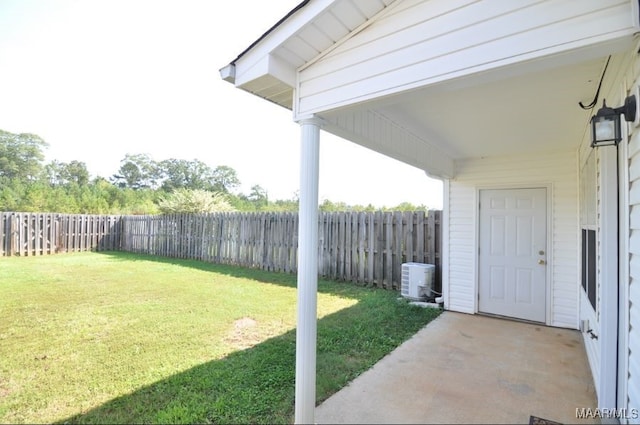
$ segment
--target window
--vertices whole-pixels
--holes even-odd
[[[592,307],[596,310],[596,300],[597,299],[596,290],[596,230],[582,229],[582,287],[586,294]]]

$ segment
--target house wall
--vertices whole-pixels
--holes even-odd
[[[585,333],[584,341],[598,396],[599,407],[616,407],[627,410],[630,416],[621,418],[621,423],[640,423],[640,418],[631,416],[632,412],[640,413],[640,321],[640,130],[634,122],[624,125],[625,136],[616,151],[614,147],[591,149],[589,129],[585,127],[585,136],[578,151],[580,172],[582,225],[596,230],[598,252],[597,303],[595,312],[583,291],[579,286],[580,320],[589,320],[589,327],[600,337],[596,339]],[[635,93],[640,82],[640,61],[637,48],[613,56],[603,82],[599,100],[606,99],[608,105],[617,106],[623,103],[625,96]],[[611,263],[612,254],[608,240],[616,229],[610,230],[612,209],[616,202],[618,196],[619,211],[613,222],[617,219],[619,244],[616,263]],[[618,193],[605,183],[607,174],[613,171],[615,180],[616,161]],[[600,107],[601,103],[594,108],[593,114]]]
[[[621,324],[625,333],[628,346],[625,354],[628,367],[628,379],[627,386],[628,408],[640,409],[640,275],[640,129],[634,126],[627,145],[628,159],[622,170],[628,181],[628,215],[629,219],[627,232],[628,242],[628,268],[628,288],[624,287],[627,281],[622,282],[621,289],[625,295],[628,294],[628,303],[624,304],[623,318]],[[637,55],[633,66],[629,71],[629,77],[635,76],[633,86],[638,87],[639,65]]]
[[[619,163],[619,172],[621,176],[621,187],[628,190],[628,194],[623,194],[621,221],[622,221],[621,237],[625,239],[621,245],[620,282],[621,299],[628,302],[621,303],[620,322],[621,332],[620,336],[626,345],[618,361],[628,368],[626,387],[627,391],[627,406],[620,406],[640,412],[640,252],[640,128],[631,123],[627,127],[628,138],[622,142],[625,146],[619,147],[622,154]],[[636,49],[627,53],[627,60],[622,69],[621,78],[615,80],[610,91],[611,99],[621,102],[625,96],[635,92],[640,84],[640,60]],[[637,423],[640,419],[636,418],[633,422]]]
[[[584,230],[596,231],[596,245],[600,246],[598,242],[600,233],[598,209],[600,189],[598,176],[599,162],[599,150],[590,148],[590,139],[585,136],[583,142],[579,161],[580,211],[580,231]],[[598,311],[593,308],[586,293],[581,284],[578,289],[579,303],[579,320],[585,322],[588,329],[582,329],[584,336],[584,344],[596,389],[598,389],[600,380],[601,344],[600,340],[589,336],[585,331],[591,329],[597,336],[601,333],[599,322]],[[596,279],[596,292],[599,293],[601,278]],[[581,234],[580,243],[582,244]]]
[[[296,115],[302,116],[419,87],[516,63],[585,46],[601,46],[628,36],[635,31],[631,17],[632,1],[618,0],[582,0],[578,2],[559,0],[493,0],[489,2],[478,2],[474,0],[403,0],[392,4],[366,28],[300,69],[297,84],[298,103],[294,106]],[[582,61],[590,52],[584,50],[579,53]],[[605,53],[599,50],[595,56],[600,57]]]
[[[578,325],[578,295],[577,290],[579,257],[578,244],[578,207],[577,160],[574,152],[555,152],[536,155],[516,156],[464,160],[456,163],[457,176],[448,183],[449,232],[448,237],[448,275],[443,285],[447,286],[447,309],[469,313],[477,313],[477,279],[478,189],[490,188],[548,187],[550,203],[550,252],[547,258],[550,269],[548,320],[549,325],[576,329]]]

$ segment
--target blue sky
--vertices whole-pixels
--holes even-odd
[[[247,194],[252,185],[259,184],[267,190],[271,199],[290,199],[298,188],[299,126],[292,121],[291,112],[237,89],[220,79],[218,69],[226,65],[297,4],[298,0],[236,0],[229,2],[209,0],[0,0],[0,130],[36,133],[48,142],[47,160],[84,161],[93,175],[109,176],[117,170],[120,160],[128,153],[149,153],[156,161],[169,158],[200,159],[211,166],[226,165],[235,168],[243,184],[241,191]],[[323,132],[321,136],[320,199],[381,206],[392,206],[404,201],[440,208],[442,204],[442,185],[419,170]]]

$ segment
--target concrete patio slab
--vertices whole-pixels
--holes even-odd
[[[561,423],[593,423],[597,421],[576,418],[576,408],[596,408],[596,394],[581,335],[576,331],[489,317],[450,312],[446,312],[420,331],[416,335],[355,380],[316,408],[316,423],[323,423],[529,423],[530,415]]]

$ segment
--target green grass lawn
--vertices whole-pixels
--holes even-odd
[[[0,258],[0,423],[36,423],[49,422],[92,423],[286,423],[292,421],[294,396],[296,291],[295,276],[185,260],[167,259],[123,253],[79,253],[44,257]],[[317,399],[319,403],[353,379],[438,315],[438,310],[417,308],[397,300],[398,293],[321,280],[319,284],[318,315]]]

